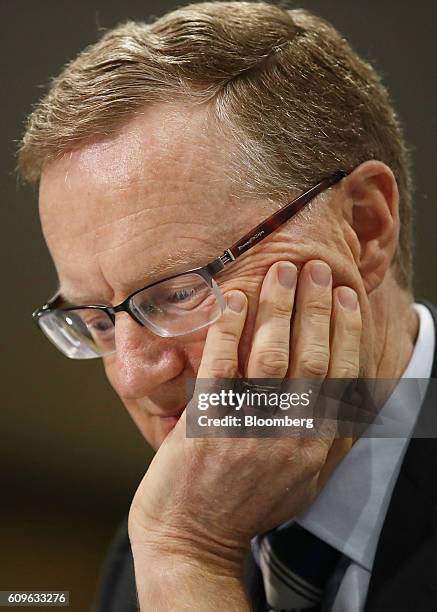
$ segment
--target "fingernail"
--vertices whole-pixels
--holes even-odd
[[[311,277],[315,284],[326,287],[330,284],[331,278],[331,271],[328,265],[322,262],[312,263],[310,271]]]
[[[292,263],[288,262],[281,262],[277,267],[277,275],[279,283],[283,286],[287,288],[291,288],[295,286],[296,282],[297,274],[297,269]]]
[[[357,308],[358,301],[356,292],[349,287],[340,287],[338,290],[338,298],[341,304],[346,310],[353,311]]]
[[[226,298],[226,302],[228,307],[232,310],[238,313],[242,312],[245,306],[246,301],[244,295],[240,292],[233,292],[228,294]]]

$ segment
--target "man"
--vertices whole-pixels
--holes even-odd
[[[352,447],[347,439],[188,439],[185,435],[186,382],[190,379],[316,377],[429,378],[434,366],[434,312],[411,301],[410,182],[405,149],[395,113],[374,70],[359,58],[329,24],[301,10],[288,11],[265,3],[213,2],[180,8],[149,25],[128,23],[110,32],[66,67],[32,114],[20,150],[20,170],[26,179],[40,182],[40,212],[43,231],[59,276],[59,290],[55,298],[34,314],[41,328],[60,350],[72,358],[103,357],[106,375],[144,436],[158,451],[137,492],[129,514],[129,543],[125,525],[109,559],[98,610],[135,610],[137,593],[140,610],[247,610],[251,609],[400,610],[435,609],[435,491],[429,474],[437,464],[437,451],[432,440],[359,440]],[[420,401],[404,407],[397,397],[387,409],[404,410],[410,437],[421,408]],[[305,574],[298,565],[309,556]]]

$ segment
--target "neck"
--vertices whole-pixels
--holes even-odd
[[[373,347],[369,349],[370,365],[371,374],[366,371],[366,376],[377,378],[396,379],[400,378],[405,370],[411,357],[417,337],[419,326],[418,316],[412,306],[413,302],[411,294],[400,288],[390,274],[379,288],[372,292],[369,297],[371,324],[373,331]]]

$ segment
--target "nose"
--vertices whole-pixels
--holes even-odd
[[[184,370],[185,364],[182,352],[173,338],[162,338],[155,335],[151,331],[135,322],[127,313],[119,314],[116,319],[115,328],[115,338],[116,346],[115,361],[111,368],[111,383],[120,397],[127,400],[138,399],[154,392],[162,385],[180,375]]]

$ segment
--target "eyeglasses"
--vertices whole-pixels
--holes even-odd
[[[87,359],[107,356],[115,351],[115,315],[120,312],[126,312],[139,324],[161,337],[173,337],[192,333],[208,326],[220,318],[225,308],[225,300],[214,278],[229,264],[260,242],[301,210],[311,200],[346,176],[346,172],[340,171],[327,177],[270,216],[237,241],[220,256],[203,266],[159,280],[134,292],[117,306],[96,305],[68,306],[59,292],[51,300],[33,313],[33,319],[51,342],[65,355],[72,359]]]

